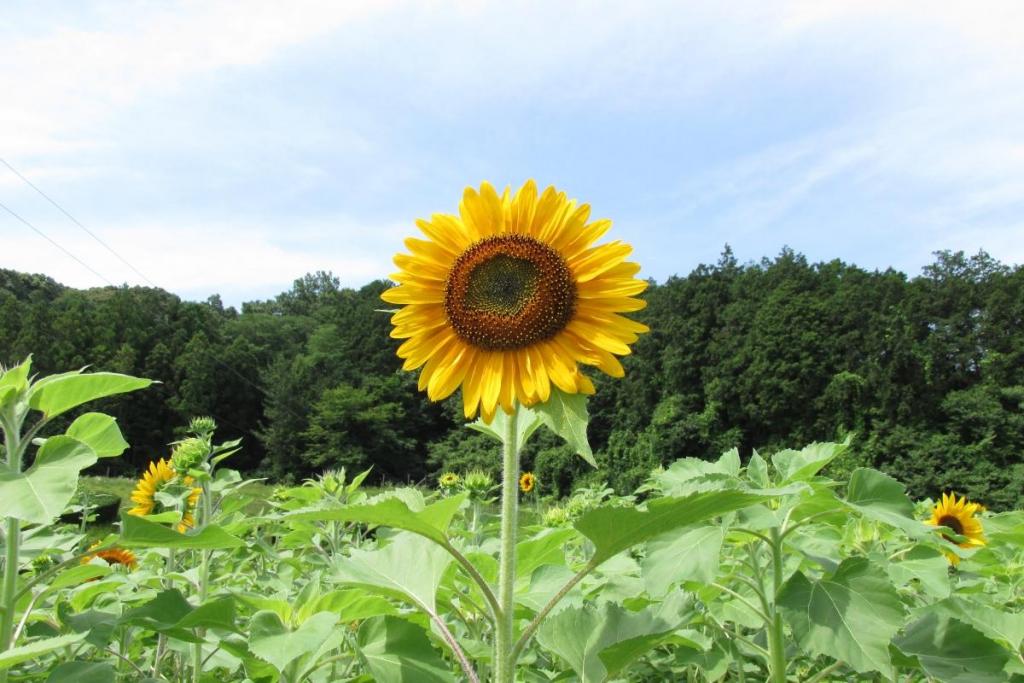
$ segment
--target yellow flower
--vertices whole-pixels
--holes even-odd
[[[135,507],[129,510],[129,514],[141,516],[153,514],[157,504],[156,493],[165,486],[176,479],[177,473],[166,460],[161,458],[158,462],[151,462],[148,469],[139,480],[131,496],[131,500],[135,503]],[[198,488],[193,488],[187,499],[181,519],[177,526],[177,530],[182,533],[195,524],[194,514],[202,489]],[[191,476],[185,476],[182,480],[182,484],[187,487],[195,481]]]
[[[519,486],[521,491],[525,494],[530,493],[534,488],[537,482],[535,475],[531,472],[524,472],[519,479]]]
[[[943,537],[962,548],[968,549],[984,546],[986,543],[981,522],[975,515],[985,510],[981,504],[967,501],[966,497],[962,497],[958,500],[955,493],[949,494],[943,493],[941,501],[935,505],[928,523],[933,526],[949,528],[956,534],[965,538],[964,542],[958,542],[944,533]],[[950,562],[955,565],[959,563],[959,557],[951,553],[947,553]]]
[[[133,570],[137,568],[138,561],[136,556],[132,551],[121,548],[109,548],[111,549],[101,550],[94,554],[83,557],[80,564],[87,564],[93,559],[97,557],[106,561],[108,565],[120,565],[124,566],[129,570]],[[98,545],[98,543],[92,546],[90,550]]]
[[[411,253],[394,257],[400,271],[390,277],[400,284],[382,294],[384,301],[404,306],[393,315],[392,337],[406,340],[398,350],[406,371],[422,368],[418,384],[431,400],[443,400],[461,386],[465,417],[472,418],[479,410],[488,424],[499,407],[511,414],[515,400],[526,407],[549,400],[552,385],[567,393],[594,393],[593,383],[579,371],[578,364],[591,365],[616,378],[625,374],[618,359],[647,327],[619,314],[641,310],[646,303],[633,297],[646,289],[646,282],[634,277],[641,267],[625,261],[632,247],[620,242],[592,246],[612,225],[607,219],[588,223],[590,210],[550,186],[538,195],[537,185],[531,179],[512,197],[508,188],[500,197],[489,183],[465,190],[458,216],[439,214],[416,223],[429,240],[409,238],[404,243]]]
[[[448,489],[455,487],[460,483],[460,478],[458,474],[449,471],[444,473],[438,478],[438,482],[441,488]]]

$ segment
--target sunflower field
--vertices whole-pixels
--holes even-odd
[[[587,436],[590,368],[621,378],[620,358],[647,328],[623,315],[644,307],[637,265],[625,261],[630,247],[617,242],[594,246],[611,223],[589,220],[589,208],[529,182],[517,192],[467,189],[457,216],[437,215],[418,224],[427,239],[408,239],[386,300],[406,371],[419,370],[419,389],[438,401],[460,391],[467,426],[492,439],[500,478],[482,470],[444,472],[433,487],[363,488],[370,471],[327,470],[297,486],[264,487],[230,467],[245,443],[218,440],[215,420],[197,416],[180,439],[143,469],[114,528],[90,524],[90,500],[79,494],[80,472],[129,448],[114,417],[82,407],[149,388],[153,381],[117,373],[75,371],[42,377],[32,375],[31,360],[0,371],[0,427],[4,436],[0,488],[4,557],[0,620],[0,682],[277,682],[608,681],[1024,681],[1024,511],[998,512],[950,492],[937,500],[912,500],[898,479],[848,460],[851,440],[741,456],[735,448],[714,459],[683,458],[653,471],[630,496],[592,485],[560,500],[539,497],[537,475],[522,471],[519,451],[540,428],[559,436],[585,461],[594,462]]]

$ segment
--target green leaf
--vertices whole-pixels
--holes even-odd
[[[77,633],[38,640],[23,646],[10,649],[0,654],[0,670],[5,670],[19,663],[37,658],[42,655],[65,647],[81,641],[86,637],[86,633]]]
[[[771,483],[768,471],[767,463],[755,448],[747,464],[747,477],[757,488],[766,488],[770,487]]]
[[[740,462],[738,450],[734,448],[724,454],[716,461],[709,461],[698,458],[688,457],[676,460],[663,472],[655,476],[664,495],[675,496],[687,495],[701,491],[718,490],[736,487],[740,470]]]
[[[912,623],[892,643],[904,654],[917,657],[926,674],[948,683],[980,683],[1002,681],[1006,679],[1002,673],[1010,654],[1002,647],[971,626],[955,619],[931,613]]]
[[[327,612],[316,613],[291,632],[275,612],[261,611],[253,615],[250,626],[249,648],[252,654],[271,664],[279,671],[283,671],[288,664],[302,656],[315,651],[331,636],[338,622],[338,615]]]
[[[619,671],[656,644],[659,637],[670,634],[683,620],[689,604],[682,595],[677,593],[669,600],[659,605],[654,605],[638,612],[632,612],[614,603],[606,602],[598,607],[591,605],[563,609],[545,620],[537,632],[537,640],[541,646],[564,659],[584,683],[604,681],[607,677]],[[615,649],[614,645],[628,643]]]
[[[28,387],[28,377],[30,372],[32,359],[31,354],[22,363],[6,370],[0,370],[0,389],[9,387],[13,387],[17,391],[21,391]]]
[[[45,683],[115,683],[115,670],[111,663],[104,662],[75,661],[62,663],[54,668]]]
[[[300,606],[298,614],[298,619],[304,619],[313,613],[326,611],[337,614],[342,621],[349,622],[360,621],[371,617],[396,614],[397,610],[389,601],[376,595],[368,595],[364,590],[356,589],[330,591],[308,604]]]
[[[0,471],[0,517],[13,517],[32,523],[46,525],[61,514],[75,493],[80,471],[96,462],[97,456],[87,444],[67,436],[50,437],[39,449],[34,464],[26,472],[14,472],[5,468]]]
[[[235,601],[233,597],[225,597],[206,602],[194,609],[175,624],[175,628],[213,628],[231,631],[238,631],[235,623],[236,615]]]
[[[919,582],[924,593],[936,598],[944,598],[949,596],[951,588],[948,571],[949,563],[945,555],[935,549],[924,546],[915,546],[901,556],[899,561],[890,562],[885,569],[896,586],[905,586],[915,579]]]
[[[425,630],[406,620],[390,616],[369,619],[361,625],[357,635],[357,641],[362,659],[375,680],[391,683],[450,683],[455,680],[445,663],[431,645]]]
[[[521,405],[516,406],[517,416],[516,426],[517,430],[516,438],[518,447],[521,448],[538,428],[543,424],[541,417],[536,411]],[[497,410],[491,424],[484,423],[482,416],[474,422],[466,425],[468,428],[490,436],[503,444],[508,422],[511,417],[502,410]]]
[[[89,374],[69,373],[47,377],[36,383],[29,391],[29,406],[44,413],[47,418],[51,418],[92,400],[146,388],[152,384],[152,380],[139,378],[116,373],[98,372]]]
[[[877,671],[887,674],[892,670],[887,645],[903,624],[904,611],[898,594],[880,569],[872,567],[867,558],[857,557],[844,560],[833,575],[812,582],[799,570],[784,584],[777,598],[777,603],[791,627],[798,643],[804,651],[841,660],[859,672]]]
[[[1024,641],[1024,613],[1007,611],[987,605],[975,599],[966,599],[954,596],[926,607],[927,612],[935,612],[941,615],[953,617],[976,628],[989,637],[1004,642],[1014,651],[1018,651]]]
[[[914,536],[920,536],[929,532],[919,520],[914,519],[914,505],[905,492],[905,487],[898,481],[879,471],[868,468],[857,468],[851,475],[847,490],[846,504],[869,518],[897,527]]]
[[[66,435],[74,438],[90,446],[99,458],[120,456],[129,445],[123,438],[115,419],[108,415],[93,412],[84,414],[77,418],[66,431]]]
[[[117,543],[126,547],[147,547],[209,549],[226,549],[243,547],[246,542],[215,525],[208,525],[197,534],[182,534],[173,529],[147,520],[141,517],[125,513],[121,515],[122,525],[122,534]]]
[[[522,577],[529,577],[537,567],[544,565],[565,565],[565,544],[576,534],[570,529],[546,529],[535,536],[517,544],[516,551],[516,575]]]
[[[452,520],[466,498],[464,493],[437,501],[416,512],[412,511],[405,502],[397,498],[387,498],[374,504],[366,505],[349,505],[344,507],[298,511],[284,515],[285,521],[351,521],[391,527],[412,532],[442,544],[447,543],[447,532]]]
[[[549,427],[554,433],[563,438],[570,447],[593,467],[598,468],[587,437],[587,428],[589,421],[586,394],[567,394],[552,385],[549,400],[534,406],[534,410],[540,417],[543,423]]]
[[[720,526],[702,526],[682,533],[672,532],[653,539],[647,546],[647,554],[641,564],[642,575],[647,593],[653,597],[664,596],[671,587],[681,581],[712,582],[717,574],[724,535]]]
[[[630,507],[603,506],[584,514],[574,526],[595,545],[595,552],[590,561],[591,565],[595,566],[624,550],[666,532],[731,512],[766,500],[765,496],[734,490],[725,490],[698,493],[683,497],[655,499],[648,503],[646,511]]]
[[[813,477],[823,468],[836,457],[843,453],[849,446],[850,438],[842,443],[813,443],[799,451],[787,449],[776,453],[772,458],[772,462],[781,478],[781,484],[807,480]]]
[[[453,559],[446,551],[425,538],[407,533],[397,534],[389,545],[375,550],[354,549],[348,558],[341,558],[337,564],[335,578],[340,583],[359,586],[367,590],[410,602],[430,614],[436,614],[436,593],[445,571]]]

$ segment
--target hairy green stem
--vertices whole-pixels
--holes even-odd
[[[213,551],[205,550],[200,550],[201,560],[198,589],[198,606],[203,605],[207,599],[209,578],[210,555]],[[201,640],[193,645],[193,683],[199,683],[203,662],[203,645],[204,629],[196,629]],[[202,511],[201,522],[197,523],[197,529],[202,530],[210,521],[213,510],[208,483],[204,481],[202,485],[201,499],[202,503]]]
[[[772,615],[768,636],[771,659],[771,683],[786,683],[786,670],[787,666],[782,618],[778,608],[777,601],[783,579],[782,537],[778,528],[774,526],[770,531],[773,568]]]
[[[5,521],[5,558],[3,582],[3,613],[0,617],[0,652],[5,652],[13,646],[12,638],[15,616],[20,540],[20,520],[9,516]],[[22,467],[22,444],[20,438],[20,426],[4,421],[5,447],[7,455],[7,466],[11,472],[20,472]],[[0,683],[6,683],[8,679],[8,668],[0,671]]]
[[[518,520],[519,445],[517,441],[517,421],[518,411],[514,410],[507,419],[503,442],[503,465],[501,519],[501,543],[499,563],[499,596],[500,612],[497,616],[494,658],[495,670],[494,683],[513,683],[515,663],[512,655],[514,632],[514,600],[516,535]]]

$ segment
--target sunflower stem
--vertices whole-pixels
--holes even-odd
[[[773,586],[771,606],[772,607],[771,620],[768,636],[771,659],[771,683],[786,683],[786,672],[787,664],[785,652],[785,644],[782,617],[777,604],[778,595],[781,589],[783,574],[782,541],[782,535],[777,527],[773,527],[770,531],[770,546],[772,554],[773,570]]]
[[[519,445],[517,441],[517,422],[518,410],[514,409],[506,421],[503,443],[503,466],[501,520],[501,543],[499,563],[499,596],[500,614],[497,615],[494,660],[495,670],[494,683],[513,683],[515,664],[513,654],[514,628],[514,601],[516,536],[518,520]]]
[[[9,516],[5,521],[5,558],[3,582],[3,613],[0,619],[0,652],[5,652],[13,646],[13,632],[17,599],[17,590],[20,537],[20,520]],[[20,424],[10,424],[4,419],[5,448],[7,455],[7,466],[11,472],[20,472],[22,468],[22,443],[20,437]],[[0,673],[0,682],[6,683],[8,679],[8,668],[4,668]]]
[[[209,578],[209,563],[211,551],[203,549],[200,551],[200,570],[198,582],[198,605],[202,606],[206,601]],[[199,532],[209,523],[213,513],[213,509],[208,482],[204,479],[202,483],[202,493],[200,494],[202,503],[202,514],[198,516],[196,528]],[[203,639],[205,635],[205,629],[197,629],[197,634],[201,640],[193,645],[193,683],[200,683],[203,660]]]

